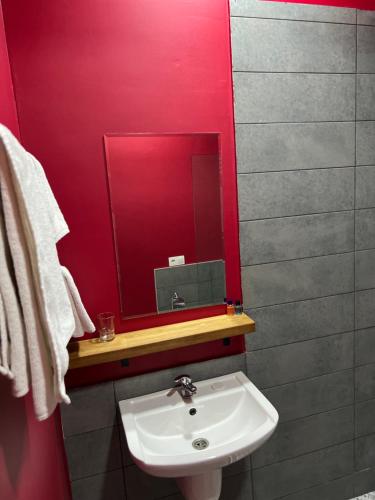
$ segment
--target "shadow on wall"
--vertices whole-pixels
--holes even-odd
[[[62,442],[60,414],[58,410],[49,419],[39,423],[34,417],[32,399],[29,394],[22,398],[15,398],[12,393],[11,384],[5,379],[1,377],[0,382],[1,405],[0,418],[0,500],[52,500],[67,500],[71,498],[64,455],[61,451],[63,446]]]
[[[11,392],[11,384],[5,379],[0,379],[0,391],[2,402],[0,416],[0,428],[7,431],[0,434],[0,463],[3,462],[3,466],[0,469],[6,471],[5,477],[1,473],[0,480],[0,495],[3,499],[1,492],[5,491],[10,488],[16,492],[22,470],[22,466],[29,447],[29,441],[27,421],[27,411],[25,398],[14,398]],[[5,484],[7,477],[9,485]]]

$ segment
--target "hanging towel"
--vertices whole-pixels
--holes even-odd
[[[66,288],[70,299],[71,305],[75,319],[75,329],[72,336],[75,337],[79,337],[83,336],[86,331],[88,332],[92,330],[93,325],[90,318],[87,313],[84,307],[80,297],[79,292],[76,286],[72,276],[68,269],[62,265],[61,267],[62,273],[64,277]]]
[[[6,127],[0,125],[0,139],[5,147],[10,173],[20,217],[32,275],[31,277],[36,298],[45,343],[48,347],[49,360],[53,370],[55,404],[62,401],[69,403],[70,401],[65,388],[64,379],[69,363],[69,357],[67,349],[67,343],[71,337],[79,331],[83,334],[84,330],[92,332],[96,329],[87,315],[87,323],[77,330],[77,321],[82,320],[72,305],[72,298],[66,283],[59,261],[56,247],[56,243],[68,232],[68,228],[51,190],[41,165],[33,156],[26,152],[16,139]],[[50,408],[47,413],[52,413]]]
[[[13,270],[13,265],[10,254],[4,223],[2,210],[0,210],[0,267],[1,271],[0,288],[6,320],[8,335],[12,335],[12,340],[9,353],[9,359],[10,369],[14,379],[13,386],[13,392],[16,397],[22,397],[29,391],[28,372],[28,364],[26,342],[23,319],[17,293]]]
[[[13,186],[10,169],[4,147],[0,140],[0,180],[1,198],[9,247],[13,262],[19,296],[22,309],[26,333],[30,374],[29,386],[32,386],[34,411],[38,420],[42,420],[48,417],[53,411],[56,405],[56,400],[54,392],[54,383],[52,363],[47,334],[42,324],[32,273],[31,264],[27,249],[27,245],[16,196]]]
[[[12,373],[11,373],[9,365],[9,344],[7,327],[5,314],[5,310],[1,294],[0,295],[0,374],[5,376],[10,379],[13,379]]]

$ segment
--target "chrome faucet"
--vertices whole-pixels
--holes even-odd
[[[187,399],[191,398],[193,394],[197,393],[197,388],[192,382],[192,378],[188,375],[184,374],[178,376],[174,379],[175,387],[179,388],[180,393],[182,397],[182,398]]]
[[[172,294],[171,303],[172,310],[177,309],[181,309],[186,307],[185,299],[183,297],[179,296],[177,292],[175,292]]]

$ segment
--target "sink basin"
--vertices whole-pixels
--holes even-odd
[[[197,391],[191,399],[183,399],[176,388],[118,402],[130,452],[136,464],[146,472],[154,476],[184,478],[177,480],[186,498],[206,499],[217,498],[220,493],[221,479],[221,468],[237,461],[256,450],[269,438],[275,429],[278,421],[278,412],[241,371],[196,383]],[[202,483],[207,483],[209,490],[220,490],[202,497]],[[195,497],[192,492],[192,477],[195,477],[195,483],[200,493]]]

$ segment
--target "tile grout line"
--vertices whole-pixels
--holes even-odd
[[[309,418],[321,415],[328,413],[330,413],[345,409],[350,408],[355,405],[352,404],[354,403],[349,403],[351,404],[348,404],[332,408],[322,411],[310,414],[300,417],[295,418],[293,419],[280,422],[279,426],[280,425],[288,424],[296,422]]]
[[[292,75],[296,74],[301,75],[325,75],[344,76],[348,75],[355,76],[370,76],[374,77],[375,73],[373,72],[358,72],[354,71],[348,72],[341,72],[305,71],[281,71],[259,70],[242,70],[236,69],[238,70],[233,70],[233,73],[240,74],[254,74],[261,75],[278,74],[285,75],[283,74]],[[373,121],[370,119],[359,119],[359,121]]]
[[[319,448],[311,452],[308,452],[300,454],[290,458],[284,459],[274,463],[270,464],[264,465],[255,469],[254,470],[258,471],[265,468],[274,466],[285,462],[313,454],[314,453],[319,453],[319,452],[341,446],[349,443],[353,443],[353,448],[354,446],[354,440],[352,437],[351,439],[347,439],[339,443]]]
[[[266,170],[262,171],[244,172],[238,172],[237,175],[238,177],[256,174],[283,173],[284,172],[298,172],[323,171],[329,170],[350,169],[354,169],[356,165],[343,165],[341,166],[334,166],[320,167],[298,168],[293,168],[278,170]],[[373,167],[370,164],[369,167]]]
[[[287,499],[294,496],[297,494],[301,494],[308,491],[312,491],[314,488],[318,488],[323,486],[328,485],[334,482],[340,481],[346,478],[350,477],[354,474],[354,470],[353,472],[345,474],[330,480],[328,483],[323,481],[316,484],[308,488],[291,492],[286,495],[284,495],[281,497],[276,497],[272,499],[275,500],[289,500]],[[355,498],[353,498],[350,500],[372,500],[360,497],[359,499]],[[349,500],[350,499],[345,499],[345,500]]]
[[[271,125],[294,124],[314,124],[333,123],[337,124],[348,123],[355,123],[354,119],[349,119],[345,120],[320,120],[298,121],[294,120],[288,121],[281,121],[279,120],[267,122],[261,121],[251,122],[235,122],[235,125]],[[357,120],[361,122],[368,122],[375,123],[375,119]]]
[[[354,368],[359,368],[371,366],[375,366],[375,361],[370,362],[362,363],[361,363],[357,365],[356,364]],[[371,397],[370,399],[372,399]]]
[[[297,217],[310,216],[335,213],[351,212],[355,210],[354,208],[348,208],[344,210],[337,210],[318,212],[303,213],[287,215],[282,216],[264,217],[253,219],[242,219],[238,222],[243,223],[257,221],[262,221],[278,219],[290,218]],[[375,207],[371,207],[368,209],[374,208],[375,208]]]
[[[288,462],[286,461],[297,459],[311,454],[316,453],[332,448],[341,446],[348,443],[352,443],[353,441],[353,449],[354,447],[354,439],[352,438],[350,439],[344,439],[343,441],[333,444],[312,450],[313,451],[306,451],[308,452],[298,454],[288,458],[283,459],[257,467],[253,470],[260,470],[267,467],[277,465],[281,463]]]
[[[322,75],[345,76],[356,76],[357,73],[355,71],[347,72],[334,72],[312,71],[281,71],[259,70],[237,70],[233,70],[234,75],[235,74],[270,75]],[[374,75],[371,73],[360,73],[367,75]]]
[[[255,483],[253,479],[253,473],[254,467],[252,454],[250,454],[249,459],[250,470],[247,472],[250,476],[251,492],[251,499],[256,500]],[[236,126],[235,119],[236,112],[235,109],[234,83],[234,77],[235,71],[232,65],[231,75],[233,88],[233,110],[234,114],[233,117],[234,123],[234,127]],[[244,345],[245,351],[244,353],[245,357],[245,367],[246,375],[248,375],[247,365],[246,360],[246,344],[244,341]],[[236,166],[238,166],[238,158],[237,143],[235,140],[236,156]],[[232,35],[233,31],[231,30],[230,36],[231,38],[231,49],[233,52],[233,48]],[[229,9],[230,19],[234,18],[230,13],[231,6],[229,1]],[[238,236],[240,239],[240,232],[238,231]],[[236,174],[236,180],[239,178]],[[239,259],[241,260],[241,255],[239,255]],[[241,263],[240,265],[240,273],[241,271]],[[239,211],[239,205],[238,207],[238,213]],[[238,229],[240,229],[238,223]],[[240,247],[239,252],[241,253]],[[240,246],[240,240],[239,243]],[[242,283],[242,277],[241,280]]]
[[[249,306],[245,304],[244,307],[247,310],[256,310],[265,308],[270,307],[281,306],[285,304],[294,304],[294,303],[317,299],[321,299],[341,295],[347,295],[352,294],[355,292],[361,293],[366,292],[375,292],[375,288],[370,288],[366,289],[352,290],[350,291],[338,292],[326,295],[322,295],[302,298],[297,300],[292,300],[281,302],[266,304],[253,307],[249,307]],[[361,330],[373,327],[375,326],[375,321],[374,323],[359,327],[358,329]],[[357,329],[355,324],[353,330]]]
[[[113,467],[115,468],[110,468],[106,470],[94,473],[94,474],[85,475],[74,479],[70,479],[70,483],[72,483],[78,481],[87,479],[95,476],[106,475],[109,473],[116,471],[121,471],[123,470],[122,467]]]
[[[314,256],[300,257],[289,259],[279,260],[262,263],[257,264],[241,265],[241,268],[252,268],[261,266],[268,265],[276,264],[284,262],[290,262],[310,260],[314,259],[318,259],[326,257],[330,257],[353,254],[354,257],[354,250],[349,250],[351,251],[339,252],[331,254],[326,254]],[[368,288],[372,290],[373,287]],[[365,251],[369,251],[367,250],[362,250]],[[354,287],[353,290],[354,292]]]
[[[325,257],[330,257],[335,256],[353,254],[353,256],[355,252],[354,249],[352,250],[324,254],[319,254],[310,256],[298,257],[287,259],[276,260],[257,263],[249,264],[241,264],[241,268],[253,268],[258,266],[271,265],[286,262],[305,261],[303,260],[315,259]],[[359,250],[365,252],[375,250],[375,247],[370,249]]]
[[[312,216],[316,216],[328,214],[338,214],[356,212],[368,210],[375,210],[375,207],[372,206],[368,207],[353,208],[342,210],[335,210],[322,212],[302,213],[289,215],[269,217],[265,217],[256,219],[243,219],[239,221],[240,225],[246,223],[259,222],[271,220],[290,218],[307,217]],[[353,167],[354,169],[359,167]]]
[[[295,340],[291,342],[287,342],[282,344],[254,349],[250,351],[245,351],[245,354],[251,354],[254,352],[264,351],[272,349],[282,348],[285,346],[290,346],[296,344],[300,344],[306,342],[318,341],[321,339],[326,339],[331,338],[337,336],[352,334],[354,332],[354,328],[345,331],[328,334],[317,337],[308,338],[308,339]],[[375,362],[368,363],[364,363],[363,365],[370,364],[375,364]],[[247,335],[253,335],[252,333]]]
[[[321,166],[302,168],[289,168],[277,170],[267,170],[251,171],[237,172],[237,177],[259,174],[281,173],[286,172],[298,172],[319,171],[323,171],[333,169],[348,169],[353,168],[351,169],[358,168],[375,168],[375,164],[361,164],[355,165],[354,160],[352,165],[343,165]]]
[[[342,367],[343,368],[328,371],[324,371],[316,375],[311,375],[307,377],[299,378],[286,382],[279,384],[267,386],[258,385],[259,390],[264,391],[272,390],[281,387],[289,385],[303,382],[321,377],[329,376],[330,375],[348,371],[352,370],[354,376],[354,367],[350,366]],[[346,333],[352,333],[351,331]],[[375,363],[370,363],[371,365]],[[338,334],[341,335],[343,334]]]
[[[356,22],[336,21],[320,20],[297,18],[282,18],[274,17],[256,16],[236,14],[231,14],[230,16],[231,18],[246,19],[254,19],[276,21],[285,21],[296,22],[311,23],[324,24],[337,25],[366,27],[375,29],[375,24],[358,23],[358,17],[356,11]]]
[[[322,486],[327,486],[331,484],[342,480],[352,476],[354,474],[354,470],[350,475],[346,474],[333,479],[327,482],[323,482],[309,487],[302,490],[295,491],[286,495],[281,496],[283,497],[278,497],[272,500],[288,500],[289,497],[290,499],[290,495],[294,495],[298,493],[301,493],[311,491],[315,488],[318,488]],[[355,498],[351,500],[365,500],[361,498],[359,499]],[[350,499],[343,499],[345,500],[349,500]]]
[[[285,122],[281,121],[267,122],[236,122],[236,125],[246,125],[259,126],[270,125],[268,126],[284,124],[295,125],[303,125],[326,124],[354,124],[354,119],[349,120],[326,120],[304,121],[289,121]],[[369,121],[375,121],[375,120],[366,120]]]
[[[370,436],[374,436],[375,438],[375,431],[373,432],[362,434],[360,435],[355,437],[355,439],[357,439],[366,438]]]
[[[354,226],[353,230],[354,236],[354,257],[353,261],[354,283],[354,307],[353,311],[354,327],[353,358],[353,399],[354,397],[353,406],[353,433],[354,441],[356,438],[356,370],[356,328],[357,324],[356,317],[356,299],[358,291],[356,285],[356,254],[357,250],[356,239],[356,217],[354,217]],[[357,172],[357,91],[358,93],[357,82],[358,77],[357,74],[355,79],[354,110],[355,114],[354,131],[355,136],[354,147],[355,168],[354,171],[354,191],[353,195],[354,203],[354,208],[356,208],[357,202],[356,190]],[[355,40],[356,47],[355,54],[355,62],[356,74],[358,70],[358,11],[356,8],[356,17]],[[356,470],[356,456],[355,445],[353,445],[353,466]]]
[[[299,218],[312,217],[328,215],[335,214],[351,214],[355,211],[354,207],[353,209],[323,212],[308,214],[301,214],[286,216],[281,216],[269,218],[261,219],[255,219],[238,221],[241,223],[239,224],[244,224],[254,222],[259,222],[271,220],[275,220],[279,219],[282,220],[286,218]],[[373,208],[369,208],[368,210],[370,210],[374,209],[375,207]],[[359,210],[367,210],[367,209],[356,209]]]
[[[358,254],[368,254],[375,251],[375,247],[368,248],[363,248],[344,251],[337,251],[333,253],[319,254],[314,255],[297,257],[286,259],[282,259],[260,262],[245,264],[241,263],[241,268],[251,268],[259,266],[276,264],[286,262],[302,261],[310,259],[314,259],[324,257],[328,257],[342,255],[352,254],[355,256]],[[367,290],[371,290],[375,288],[375,286],[371,287],[365,288],[358,288],[354,287],[353,290],[362,291]]]
[[[304,342],[308,342],[331,337],[338,335],[354,333],[354,327],[353,329],[345,330],[338,332],[331,333],[316,337],[311,337],[304,339],[299,339],[291,341],[285,342],[286,343],[262,347],[251,347],[251,351],[245,351],[246,355],[252,353],[270,349],[281,348],[285,346],[290,346],[296,344],[300,344]],[[248,334],[251,335],[253,334]],[[368,363],[371,364],[373,363]]]
[[[334,21],[312,20],[304,19],[280,18],[274,17],[252,16],[241,15],[231,14],[230,18],[247,19],[256,19],[274,21],[297,22],[313,23],[320,24],[329,24],[343,26],[355,26],[355,23],[344,22]],[[374,27],[373,25],[367,25]]]
[[[344,369],[336,370],[327,373],[323,373],[319,375],[314,375],[314,376],[296,380],[268,387],[263,388],[260,390],[264,391],[267,391],[280,388],[280,387],[284,387],[303,382],[310,381],[318,379],[322,377],[326,377],[330,375],[347,372],[354,372],[354,368],[342,368]]]
[[[82,436],[90,433],[104,430],[109,429],[113,429],[118,428],[118,424],[116,422],[116,424],[104,426],[105,427],[97,427],[93,429],[88,430],[76,433],[66,436],[65,435],[64,441],[67,440],[68,440],[77,436]]]
[[[245,311],[250,311],[250,315],[251,315],[251,311],[255,311],[271,307],[282,306],[288,304],[292,304],[314,300],[317,300],[326,298],[339,296],[344,295],[354,295],[354,290],[352,291],[344,292],[326,295],[323,295],[314,297],[310,297],[301,299],[275,303],[263,305],[264,306],[249,307],[243,306],[247,310]],[[371,328],[371,326],[368,327],[365,328]],[[354,330],[354,325],[353,328]]]
[[[264,170],[245,172],[237,172],[237,177],[256,174],[283,173],[284,172],[296,172],[319,171],[323,171],[333,169],[342,169],[355,168],[355,165],[336,165],[331,166],[312,167],[304,168],[289,168],[278,170]],[[373,167],[370,164],[369,167]]]
[[[354,165],[330,166],[317,167],[299,168],[290,168],[279,170],[262,170],[258,171],[240,172],[236,173],[238,177],[243,176],[257,174],[283,173],[284,172],[303,172],[310,171],[335,169],[364,168],[375,168],[375,165],[367,164],[361,164],[357,165],[353,164]],[[359,207],[355,209],[362,209]]]
[[[70,482],[72,483],[80,481],[86,479],[90,478],[107,474],[111,472],[119,471],[123,469],[120,467],[121,468],[117,468],[108,470],[101,472],[99,472],[85,476],[79,477],[81,478],[71,479]]]
[[[125,500],[128,495],[127,493],[126,476],[125,472],[126,468],[126,464],[124,459],[125,451],[123,448],[124,443],[122,439],[120,433],[124,431],[121,427],[122,422],[119,413],[118,401],[117,401],[115,385],[115,381],[112,381],[113,397],[113,401],[115,408],[115,416],[117,431],[117,436],[119,441],[120,455],[121,465],[122,477],[122,481],[124,490]]]

